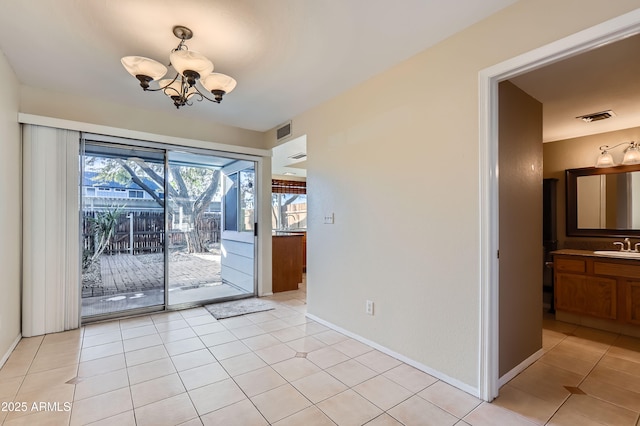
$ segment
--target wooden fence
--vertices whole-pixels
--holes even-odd
[[[154,253],[163,253],[165,241],[164,222],[164,212],[132,211],[121,214],[116,225],[115,236],[105,250],[104,254],[131,253],[135,254]],[[203,241],[209,244],[220,242],[220,213],[205,213],[201,219],[197,221],[196,227]],[[84,212],[82,220],[83,244],[83,249],[93,252],[95,236],[91,233],[91,223],[88,219],[95,216],[96,212]],[[172,228],[170,223],[169,230],[169,247],[186,247],[186,239],[182,230]],[[130,240],[133,235],[133,242]]]

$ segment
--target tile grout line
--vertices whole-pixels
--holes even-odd
[[[575,387],[585,393],[586,395],[604,402],[611,404],[611,402],[598,398],[583,391],[580,387],[589,376],[594,370],[609,351],[613,344],[609,344],[607,348]],[[569,400],[574,393],[570,392],[549,418],[544,424],[547,425]],[[554,348],[558,345],[563,342],[569,337],[577,337],[574,333],[580,328],[586,328],[583,326],[577,325],[571,334],[563,333],[566,336],[549,350],[549,351]],[[616,332],[614,342],[619,338],[620,334]],[[607,332],[613,334],[615,333]]]
[[[132,387],[128,369],[129,366],[127,361],[126,352],[124,345],[124,338],[121,320],[118,320],[119,329],[122,340],[123,350],[123,354],[127,379],[128,386],[129,396],[131,403],[131,409],[134,422],[137,425],[138,422],[135,408],[135,403],[133,397]],[[154,327],[155,329],[155,324]]]
[[[576,386],[576,387],[582,391],[580,387],[593,371],[604,357],[611,347],[611,343],[594,364],[593,366]],[[556,414],[569,400],[573,394],[571,392],[563,401],[562,403],[545,424],[547,424]],[[577,326],[574,332],[578,330],[581,326]],[[594,396],[590,395],[585,392],[585,394],[589,396],[594,398]],[[620,334],[618,333],[615,340],[616,340]],[[597,399],[601,400],[600,398],[596,398]],[[609,401],[604,401],[607,402]]]
[[[76,378],[79,378],[79,369],[81,360],[81,356],[83,348],[85,337],[85,328],[80,326],[80,331],[81,335],[77,366],[76,367]],[[68,425],[71,425],[71,420],[72,422],[75,406],[75,399],[77,388],[77,383],[72,384],[74,387],[72,396],[71,407],[69,418]]]
[[[424,398],[420,397],[419,393],[437,383],[438,380],[415,392],[409,389],[410,393],[407,397],[386,410],[378,406],[372,401],[364,395],[359,393],[355,388],[358,385],[367,381],[384,375],[388,371],[392,370],[394,367],[381,371],[377,370],[373,370],[376,374],[372,377],[367,378],[367,379],[352,386],[348,385],[321,367],[310,360],[309,360],[312,364],[316,365],[319,369],[335,379],[336,380],[346,386],[346,389],[342,391],[343,392],[350,390],[361,397],[366,401],[382,411],[375,417],[371,421],[385,414],[393,418],[389,411],[407,400],[416,396],[424,400]],[[147,324],[142,323],[134,327],[129,327],[125,329],[121,328],[123,324],[121,320],[118,320],[118,329],[120,336],[120,343],[122,347],[122,356],[124,360],[124,368],[127,375],[127,380],[129,391],[129,397],[132,403],[132,412],[135,420],[137,421],[136,416],[136,407],[133,406],[133,397],[131,381],[128,368],[132,367],[127,359],[127,353],[135,351],[135,350],[128,351],[125,348],[125,344],[124,331],[127,330],[146,326]],[[202,336],[195,332],[194,327],[185,317],[181,317],[181,320],[185,321],[187,325],[184,329],[190,330],[197,337],[200,344],[202,344],[212,356],[233,382],[241,391],[246,398],[250,400],[253,405],[264,419],[264,416],[253,402],[244,389],[243,390],[237,381],[237,377],[232,376],[227,369],[215,356],[211,350],[212,348],[206,345],[202,339]],[[151,323],[147,325],[153,325],[155,330],[155,335],[159,335],[162,343],[162,349],[166,352],[170,362],[176,372],[171,374],[177,374],[179,379],[187,394],[192,405],[195,407],[188,390],[186,390],[185,382],[180,375],[180,371],[178,371],[177,366],[175,362],[174,357],[181,354],[170,355],[166,345],[172,342],[166,342],[162,337],[157,323],[153,320],[152,315],[148,315]],[[303,396],[310,405],[309,406],[290,414],[279,421],[294,415],[310,407],[315,407],[323,413],[333,422],[329,416],[321,409],[316,404],[309,400],[307,396],[303,394],[294,386],[292,382],[283,377],[278,371],[273,368],[273,364],[266,363],[266,366],[270,367],[270,370],[275,372],[280,377],[289,385]],[[349,355],[341,351],[340,352],[347,356],[347,360],[342,362],[354,361],[363,366],[369,368],[367,365],[363,364],[361,360],[355,359],[364,354],[354,355],[349,354]],[[314,336],[321,333],[323,331],[308,332],[307,330],[303,330],[303,335],[300,339],[314,338]],[[82,327],[82,334],[79,351],[80,351],[79,358],[84,348],[83,346],[87,335],[83,332],[86,330]],[[298,313],[296,315],[303,313],[300,309],[295,309],[288,305],[278,300],[278,304],[285,308],[294,310]],[[313,324],[313,321],[307,321],[306,323],[291,325],[284,328],[294,328],[299,329],[306,324]],[[319,341],[322,343],[322,348],[313,349],[316,350],[326,348],[330,348],[341,342],[336,342],[333,344],[329,344],[323,341]],[[249,352],[261,359],[262,359],[257,353],[257,349],[249,347]],[[459,421],[462,419],[454,414],[447,411],[435,404],[433,405],[450,414]],[[236,341],[240,342],[256,336],[250,336],[242,339],[237,336],[234,336]],[[258,335],[272,336],[273,332],[269,332],[263,329],[263,333]],[[279,339],[275,338],[280,342],[278,344],[288,345],[290,348],[289,343],[296,339],[291,340],[287,342],[283,342]],[[252,321],[254,325],[260,327],[264,320],[260,321]],[[76,365],[76,377],[79,372],[80,358]],[[106,356],[88,360],[93,361],[102,358],[106,358],[110,356]],[[78,388],[74,386],[74,399]],[[142,335],[140,336],[132,337],[131,339],[143,337],[148,335]],[[105,330],[104,333],[94,333],[98,335],[110,332]],[[123,413],[119,413],[106,418],[114,417]],[[137,348],[136,350],[146,349],[150,347]],[[324,401],[335,396],[334,395],[322,400]],[[202,416],[200,416],[196,409],[197,416],[201,419]],[[185,352],[187,353],[195,351],[197,349]],[[43,343],[41,340],[39,347],[41,347]],[[375,349],[371,348],[367,353],[372,351]],[[396,383],[406,389],[404,385]],[[227,405],[227,406],[219,408],[221,409],[233,404]],[[231,332],[229,328],[225,331]],[[184,339],[180,339],[175,342],[182,340],[186,340]],[[281,317],[277,317],[277,319],[282,319]],[[426,402],[431,403],[430,401],[426,400]],[[31,362],[32,364],[35,355]],[[214,412],[219,409],[211,411]],[[340,391],[336,396],[341,393]],[[269,345],[274,347],[275,345]],[[402,363],[398,364],[402,366]],[[162,377],[167,376],[165,375],[161,376]],[[153,378],[148,380],[154,380]]]
[[[218,360],[221,366],[233,381],[243,393],[247,398],[250,402],[265,420],[269,426],[271,424],[262,412],[255,404],[253,400],[247,395],[245,391],[236,380]],[[288,384],[292,387],[304,397],[312,406],[317,406],[311,401],[303,394],[290,382],[285,378],[276,370],[272,366],[272,364],[268,364],[265,362],[269,368],[285,381],[287,385]],[[280,421],[292,416],[308,408],[306,407],[302,409],[288,415],[277,421]],[[254,348],[248,347],[253,354],[254,354],[264,362],[264,360],[257,354],[256,354]],[[253,396],[256,396],[268,392],[269,390],[261,393]],[[265,334],[271,335],[271,333],[265,331],[264,335]],[[243,339],[238,339],[241,343]],[[284,342],[280,341],[280,343],[287,344]],[[259,327],[259,324],[253,323]],[[212,354],[215,359],[215,356],[212,352]],[[206,348],[210,350],[209,346]],[[285,386],[284,384],[280,386]],[[278,387],[271,389],[272,390]],[[277,303],[278,305],[281,303]],[[228,331],[232,331],[228,329]],[[256,371],[252,370],[250,371]]]

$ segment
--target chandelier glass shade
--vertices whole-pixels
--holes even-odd
[[[168,73],[168,68],[159,62],[149,58],[138,56],[126,56],[121,59],[122,66],[140,82],[140,86],[146,91],[161,91],[172,99],[176,108],[186,105],[192,105],[192,98],[201,101],[205,99],[213,102],[220,103],[224,95],[232,91],[236,86],[236,80],[227,75],[219,73],[213,73],[214,66],[212,62],[203,55],[197,52],[189,50],[184,41],[192,38],[193,34],[191,30],[182,26],[175,26],[173,30],[174,35],[181,40],[177,47],[171,51],[169,58],[170,62],[169,66],[177,72],[173,78],[162,79]],[[153,88],[150,83],[158,82],[158,88]],[[207,97],[213,94],[213,98]]]
[[[140,77],[144,77],[143,80],[147,82],[161,78],[167,73],[167,67],[156,61],[148,58],[136,56],[129,56],[121,59],[121,62],[127,71],[132,75],[140,80]]]

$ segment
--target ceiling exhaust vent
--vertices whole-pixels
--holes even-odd
[[[278,141],[283,139],[291,135],[291,121],[288,122],[278,127],[276,131]]]
[[[613,117],[616,114],[611,110],[605,110],[607,111],[603,111],[585,115],[576,117],[577,118],[582,120],[587,123],[603,120]]]
[[[294,154],[290,156],[288,156],[289,159],[296,160],[300,160],[306,158],[307,154],[303,152],[299,152],[301,153]]]

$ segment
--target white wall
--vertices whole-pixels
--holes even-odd
[[[610,2],[587,1],[523,0],[337,97],[293,119],[294,137],[307,134],[309,211],[307,284],[309,313],[410,358],[466,389],[477,389],[479,377],[479,233],[478,71],[639,7],[637,0]],[[375,316],[365,315],[366,299],[375,301]],[[323,225],[323,216],[335,212],[335,225]],[[270,131],[270,144],[275,145],[274,131]]]
[[[2,227],[2,236],[0,246],[0,269],[2,276],[0,283],[0,365],[2,365],[5,356],[19,335],[21,316],[20,308],[21,268],[20,262],[21,254],[21,157],[20,129],[17,118],[19,101],[19,84],[3,53],[0,51],[0,118],[0,143],[1,147],[0,164],[0,198],[2,206],[0,210],[0,223]]]

